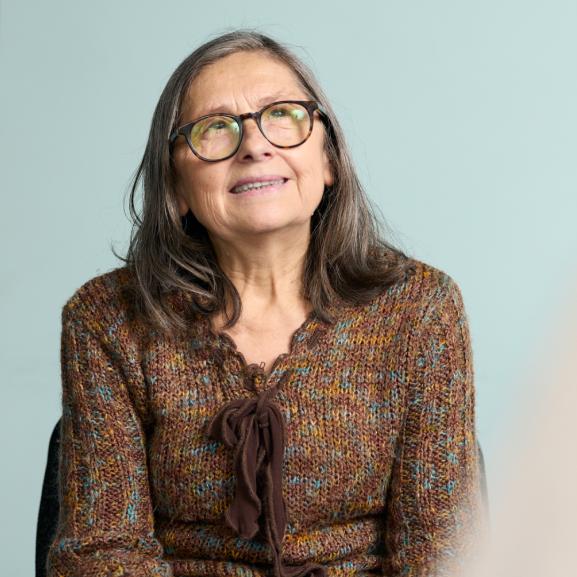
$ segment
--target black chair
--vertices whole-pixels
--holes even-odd
[[[47,462],[44,477],[38,516],[36,536],[36,550],[35,557],[36,577],[46,577],[46,563],[48,550],[56,533],[59,512],[58,475],[59,462],[60,428],[61,419],[59,419],[52,432],[49,443]]]
[[[61,419],[59,419],[54,428],[50,438],[47,463],[44,477],[38,518],[36,540],[36,577],[46,577],[46,562],[48,550],[56,532],[58,519],[59,507],[58,480],[60,433],[60,427]],[[481,490],[486,513],[489,514],[488,496],[484,457],[478,440],[477,446],[481,468]]]

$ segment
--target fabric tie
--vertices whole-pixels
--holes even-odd
[[[259,530],[259,521],[264,506],[266,535],[273,552],[275,577],[326,577],[326,572],[322,565],[310,562],[300,566],[284,566],[281,557],[282,542],[286,528],[286,510],[282,489],[282,468],[285,444],[285,425],[280,409],[272,399],[292,371],[287,370],[275,386],[262,391],[254,398],[235,399],[220,409],[208,425],[208,435],[211,439],[218,440],[234,451],[234,466],[236,474],[236,483],[234,499],[225,514],[226,522],[241,538],[252,539]],[[262,479],[261,484],[257,483],[257,479]]]

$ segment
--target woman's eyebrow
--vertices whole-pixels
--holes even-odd
[[[276,93],[260,98],[256,103],[259,108],[269,103],[284,99],[289,100],[301,100],[303,97],[286,96],[287,92],[276,92]],[[220,105],[212,107],[208,110],[198,115],[194,117],[196,118],[209,114],[217,113],[218,112],[234,114],[227,105]]]

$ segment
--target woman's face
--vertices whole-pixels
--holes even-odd
[[[173,151],[179,211],[182,216],[190,209],[195,216],[205,227],[212,239],[233,240],[254,234],[308,227],[312,215],[321,200],[325,185],[330,186],[333,180],[328,158],[324,150],[324,127],[315,111],[312,132],[308,140],[298,147],[285,149],[277,148],[266,140],[253,119],[244,119],[244,137],[236,154],[231,158],[217,162],[206,162],[195,156],[182,136],[178,138]],[[228,56],[205,68],[192,83],[183,104],[182,125],[212,111],[240,114],[259,110],[266,104],[280,100],[309,100],[291,69],[266,54],[258,52],[240,52]],[[284,177],[287,181],[278,188],[257,194],[234,194],[230,189],[241,179],[263,176]]]

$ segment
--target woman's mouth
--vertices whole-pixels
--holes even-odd
[[[244,184],[233,188],[230,192],[235,195],[244,197],[261,195],[278,190],[289,180],[285,178],[280,178],[282,179],[271,180]]]

